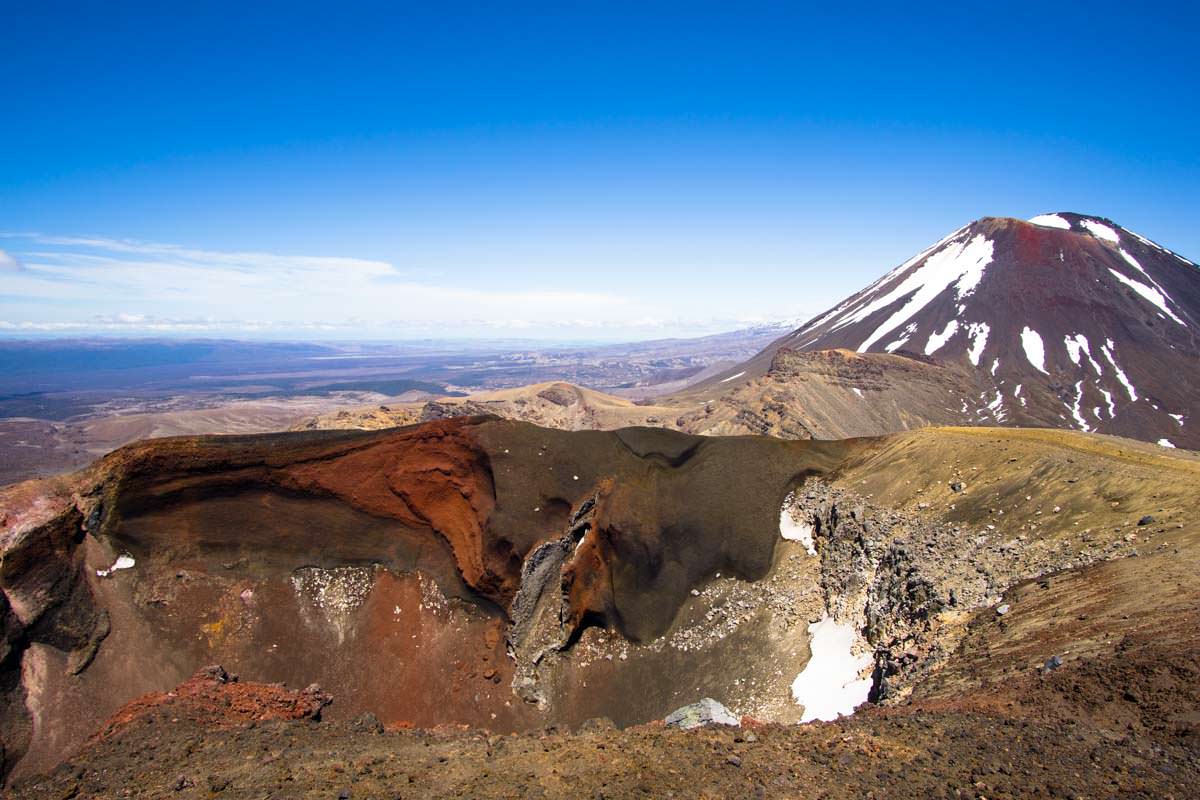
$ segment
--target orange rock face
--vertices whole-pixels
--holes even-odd
[[[462,575],[469,586],[488,594],[505,595],[513,590],[512,576],[498,572],[495,565],[486,563],[483,532],[495,501],[487,454],[469,437],[469,420],[456,419],[433,422],[338,457],[333,463],[322,461],[306,462],[284,468],[279,477],[281,486],[305,492],[331,494],[372,515],[395,518],[415,527],[426,527],[444,538],[452,548]]]

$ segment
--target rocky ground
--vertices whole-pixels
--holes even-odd
[[[605,720],[592,720],[575,731],[556,729],[502,736],[471,730],[386,730],[370,715],[345,723],[254,718],[245,696],[262,690],[201,675],[193,681],[208,682],[202,701],[177,695],[123,714],[120,722],[49,775],[18,783],[8,795],[15,798],[167,797],[172,798],[508,798],[945,797],[950,798],[1101,797],[1189,798],[1200,784],[1200,649],[1167,652],[1136,636],[1128,638],[1114,657],[1081,660],[1054,670],[1032,669],[1006,684],[955,702],[918,701],[892,708],[867,710],[835,722],[791,726],[744,723],[740,728],[710,727],[685,732],[652,725],[617,731]]]

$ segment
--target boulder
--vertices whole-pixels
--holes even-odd
[[[668,727],[674,727],[684,730],[707,725],[714,725],[740,726],[740,720],[721,703],[711,698],[704,698],[700,701],[679,708],[667,716],[664,721]]]

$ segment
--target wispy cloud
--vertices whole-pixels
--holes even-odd
[[[613,292],[551,286],[515,286],[499,291],[429,279],[429,275],[400,270],[387,261],[341,256],[288,255],[268,252],[207,250],[163,243],[93,236],[60,236],[37,233],[0,233],[6,249],[0,251],[0,332],[61,333],[78,332],[300,335],[377,336],[551,335],[605,338],[710,333],[760,321],[754,316],[730,314],[689,317],[679,314],[673,298],[639,298]],[[514,284],[512,275],[497,283]]]
[[[161,243],[99,237],[55,236],[37,233],[6,233],[0,239],[23,246],[19,259],[1,250],[0,266],[7,274],[0,289],[0,330],[243,331],[360,329],[364,331],[440,330],[446,336],[465,326],[487,329],[520,328],[522,318],[559,328],[559,321],[584,310],[578,328],[601,327],[636,317],[640,311],[625,298],[609,293],[538,287],[498,291],[422,281],[384,261],[340,256],[287,255],[267,252],[206,250]]]

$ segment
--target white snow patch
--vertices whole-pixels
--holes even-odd
[[[1128,263],[1144,274],[1149,275],[1136,259],[1123,248],[1119,248],[1119,253],[1126,261]]]
[[[1128,277],[1110,268],[1108,269],[1117,279],[1131,288],[1138,294],[1164,312],[1180,325],[1186,325],[1167,305],[1167,297],[1159,290]]]
[[[1085,219],[1080,222],[1093,236],[1115,243],[1119,243],[1120,239],[1118,234],[1110,227],[1095,220]]]
[[[1065,344],[1070,360],[1076,365],[1080,365],[1080,347],[1071,336],[1065,337]]]
[[[866,701],[872,684],[870,677],[863,678],[859,675],[873,664],[873,659],[868,652],[853,653],[862,647],[861,638],[850,624],[837,624],[832,618],[826,616],[819,621],[809,625],[811,658],[794,681],[791,688],[793,699],[804,707],[801,722],[817,720],[833,721],[843,714],[848,715],[860,704]]]
[[[1166,448],[1175,449],[1175,445],[1165,438],[1162,438],[1157,441],[1157,444],[1161,446]]]
[[[720,383],[723,383],[731,381],[743,376],[746,374],[745,371],[743,371],[736,374],[721,380]]]
[[[947,243],[955,239],[968,228],[969,224],[961,227],[929,247],[912,257],[877,280],[862,291],[821,318],[805,327],[810,328],[839,318],[846,309],[857,310],[870,299],[872,295],[878,288],[886,285],[896,277],[931,254],[938,250]],[[853,318],[842,319],[832,326],[832,331],[858,320]]]
[[[910,323],[901,333],[901,337],[885,346],[885,351],[890,353],[901,347],[907,343],[913,332],[915,332],[916,327],[916,323]]]
[[[1103,354],[1113,367],[1118,379],[1123,385],[1132,401],[1137,401],[1138,397],[1136,390],[1123,371],[1116,362],[1112,351],[1115,346],[1112,339],[1107,339],[1105,344],[1101,349]]]
[[[978,366],[988,339],[990,328],[986,322],[981,322],[977,323],[969,323],[967,326],[968,335],[971,341],[967,354],[969,359],[973,365]],[[996,369],[993,366],[993,375]]]
[[[1099,364],[1095,361],[1090,352],[1090,344],[1086,337],[1082,334],[1076,334],[1072,336],[1065,337],[1064,341],[1069,357],[1074,364],[1079,365],[1081,362],[1081,354],[1086,354],[1089,362],[1098,375],[1102,375],[1102,370]]]
[[[958,324],[957,320],[950,320],[940,334],[936,332],[930,335],[924,351],[926,355],[931,355],[943,346],[958,330]]]
[[[121,554],[108,569],[100,569],[96,571],[97,576],[102,577],[107,577],[119,570],[129,569],[135,566],[135,560],[130,554]]]
[[[1112,393],[1101,387],[1097,387],[1102,394],[1104,395],[1108,409],[1110,419],[1115,417],[1115,406]]]
[[[976,235],[966,243],[954,242],[928,257],[925,262],[889,291],[848,316],[840,325],[859,321],[907,296],[909,300],[866,339],[858,348],[858,352],[864,352],[880,339],[908,321],[951,285],[955,286],[956,300],[960,300],[973,292],[993,258],[993,243],[982,235]]]
[[[814,529],[811,523],[797,520],[796,515],[799,510],[797,506],[797,499],[794,492],[786,497],[781,508],[780,517],[780,534],[783,539],[791,541],[798,541],[802,543],[809,555],[816,556],[813,538]]]
[[[1038,333],[1025,325],[1020,335],[1023,348],[1030,364],[1043,373],[1048,374],[1045,365],[1045,351],[1042,337]]]
[[[1081,413],[1081,404],[1083,393],[1083,383],[1082,380],[1075,383],[1076,396],[1073,404],[1070,408],[1071,412],[1079,426],[1079,428],[1085,432],[1090,432],[1091,428]]]
[[[1071,226],[1069,221],[1057,214],[1043,214],[1034,217],[1028,220],[1030,223],[1041,226],[1070,230]]]
[[[1181,427],[1183,424],[1184,414],[1176,414],[1170,413],[1167,415],[1173,418]]]
[[[1006,413],[1002,406],[1003,402],[1003,398],[1001,393],[997,391],[996,397],[987,405],[987,409],[991,412],[992,416],[998,421],[1003,421],[1006,415]]]
[[[857,387],[852,387],[852,391],[856,394],[861,398],[865,396],[864,395],[861,389]]]

